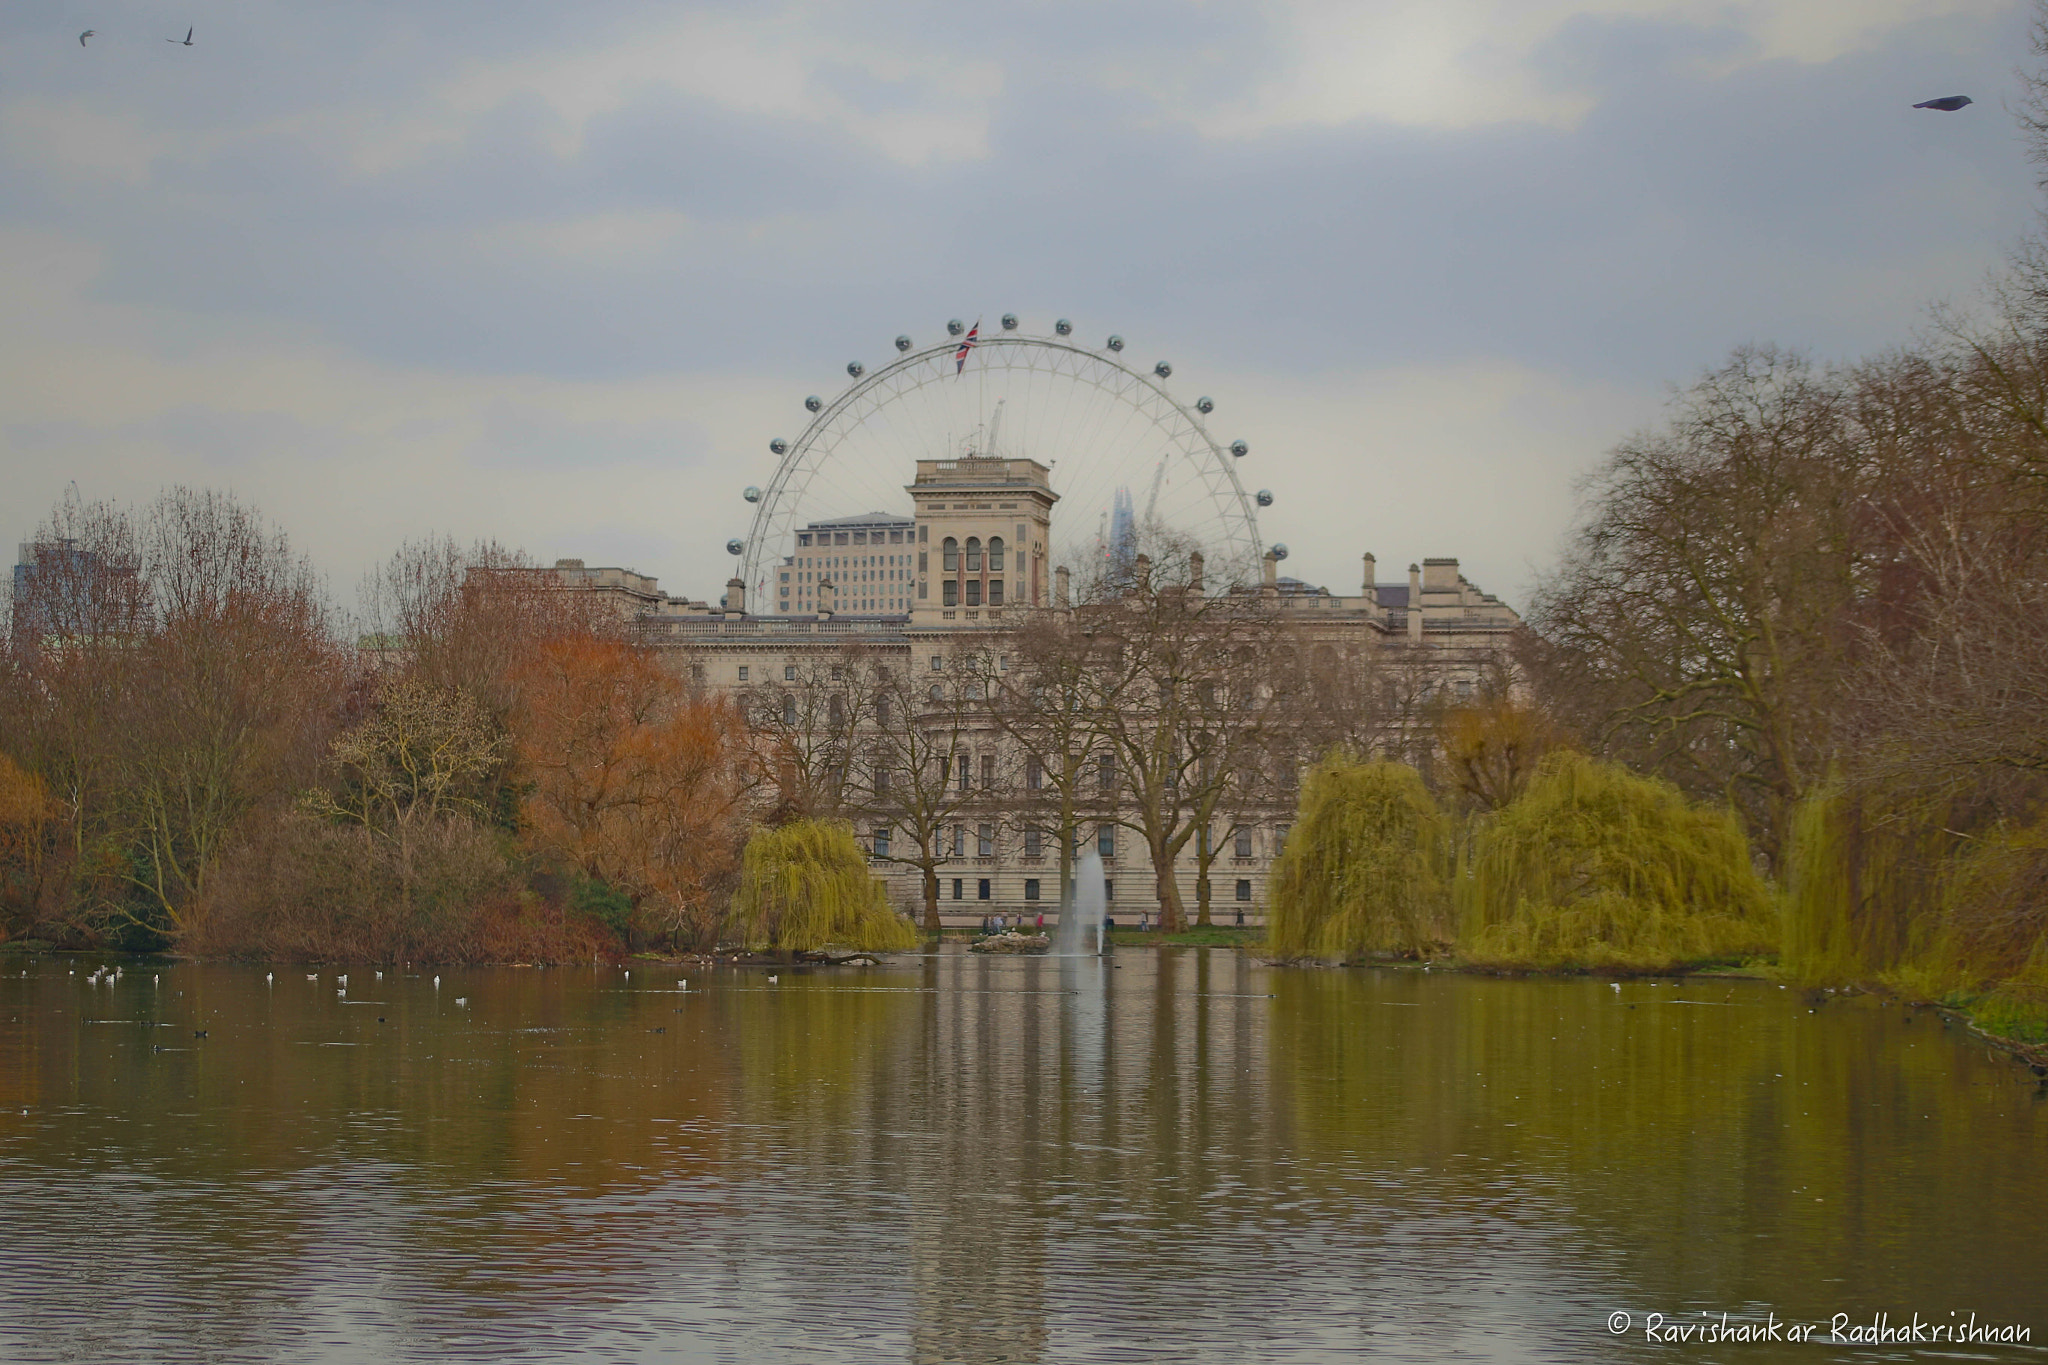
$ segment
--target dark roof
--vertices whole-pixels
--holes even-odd
[[[1406,609],[1409,604],[1409,588],[1407,583],[1375,584],[1378,603],[1383,607]]]

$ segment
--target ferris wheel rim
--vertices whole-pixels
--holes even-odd
[[[772,548],[793,535],[798,506],[783,510],[795,478],[807,470],[816,475],[811,458],[821,438],[864,399],[924,365],[958,353],[961,341],[952,337],[930,346],[905,350],[871,371],[850,365],[853,380],[831,399],[822,403],[794,440],[776,438],[778,465],[763,488],[751,528],[743,544],[738,578],[749,594],[767,591],[767,577],[784,556]],[[1149,373],[1121,360],[1120,347],[1097,350],[1067,338],[1006,330],[973,342],[974,351],[1001,353],[1054,352],[1115,372],[1127,386],[1138,388],[1178,419],[1184,433],[1198,439],[1206,458],[1196,466],[1223,487],[1210,489],[1220,508],[1228,504],[1243,524],[1245,545],[1233,548],[1237,558],[1250,558],[1236,568],[1248,578],[1261,551],[1255,500],[1238,477],[1234,463],[1240,453],[1211,435],[1197,407],[1182,402],[1166,388],[1158,367]],[[934,372],[873,404],[877,410],[951,376]],[[1072,375],[1140,412],[1171,438],[1175,435],[1158,416],[1098,383]],[[1178,452],[1191,459],[1196,452],[1184,449]],[[822,452],[827,459],[837,443]]]

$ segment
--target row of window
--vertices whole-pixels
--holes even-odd
[[[814,543],[819,546],[857,544],[885,544],[884,532],[878,529],[871,532],[863,530],[802,532],[797,534],[797,543],[800,548],[811,548]],[[886,532],[886,543],[893,544],[907,543],[909,530],[892,528]],[[919,540],[927,539],[926,527],[919,527]]]
[[[1023,883],[1023,900],[1036,903],[1042,899],[1040,879],[1025,879]],[[1234,900],[1249,904],[1253,899],[1251,879],[1236,879]],[[992,879],[979,877],[976,881],[976,900],[992,901]],[[966,878],[951,878],[951,899],[958,902],[964,899]],[[1113,902],[1115,898],[1115,880],[1106,878],[1103,883],[1105,900]]]
[[[949,607],[959,606],[978,607],[984,605],[981,579],[969,579],[963,584],[955,579],[944,579],[941,584],[941,605]],[[993,607],[1005,606],[1005,580],[993,579],[987,583],[986,605]],[[925,585],[920,584],[920,596]]]
[[[942,571],[950,574],[962,571],[962,544],[950,535],[942,541]],[[979,537],[969,537],[965,543],[965,572],[978,573],[983,571],[984,547]],[[989,539],[986,546],[987,569],[991,572],[1003,572],[1005,565],[1005,541],[997,535]]]
[[[1097,826],[1095,838],[1096,853],[1107,861],[1117,855],[1119,826],[1105,823]],[[996,826],[983,822],[974,828],[973,839],[977,857],[996,857],[997,840]],[[1043,857],[1049,831],[1032,825],[1023,830],[1022,854],[1028,858]],[[872,856],[885,859],[891,856],[892,832],[888,825],[877,825],[871,829]],[[1254,857],[1253,831],[1248,827],[1240,827],[1233,832],[1233,856],[1243,858]],[[965,858],[969,837],[968,826],[957,824],[950,828],[950,857]],[[1275,825],[1274,852],[1277,857],[1283,847],[1290,825]],[[1209,852],[1208,831],[1198,831],[1200,852]],[[1080,852],[1081,837],[1077,830],[1074,852]],[[945,842],[942,836],[940,853],[946,855]]]

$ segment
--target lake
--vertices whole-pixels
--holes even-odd
[[[2033,1346],[1990,1356],[2048,1355],[2048,1094],[2029,1072],[1933,1014],[1725,980],[1500,979],[1429,972],[1275,968],[1228,949],[1121,950],[1108,959],[981,957],[951,946],[875,968],[661,967],[386,971],[130,962],[117,983],[91,979],[103,956],[0,957],[0,1358],[15,1360],[1163,1361],[1904,1359],[1927,1347],[1649,1342],[1652,1313],[1669,1325],[1843,1323],[2026,1325]]]

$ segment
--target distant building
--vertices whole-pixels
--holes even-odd
[[[11,581],[10,630],[16,640],[32,639],[54,644],[87,636],[124,633],[134,627],[141,606],[139,575],[135,564],[110,562],[96,552],[80,549],[76,540],[62,539],[48,542],[20,543]]]
[[[729,581],[722,609],[665,596],[652,578],[562,560],[556,570],[567,584],[607,593],[625,609],[636,609],[648,640],[678,651],[678,664],[709,689],[735,692],[799,679],[852,647],[920,669],[950,643],[999,636],[1029,611],[1064,608],[1067,571],[1049,560],[1055,495],[1046,466],[1028,458],[967,457],[916,462],[910,518],[874,513],[811,523],[795,533],[794,552],[778,567],[773,600],[749,612],[740,580]],[[1457,559],[1429,558],[1409,566],[1405,581],[1378,582],[1374,555],[1362,554],[1359,589],[1350,594],[1278,575],[1275,557],[1266,556],[1262,583],[1237,586],[1297,622],[1308,648],[1328,652],[1332,667],[1372,665],[1390,710],[1412,715],[1417,699],[1464,696],[1506,669],[1508,637],[1520,619],[1509,606],[1463,577]],[[942,909],[952,916],[1032,914],[1057,902],[1058,849],[1039,831],[1004,816],[999,803],[955,832],[948,872],[941,878]],[[1284,841],[1292,810],[1275,808],[1256,821],[1214,831],[1224,853],[1211,865],[1212,917],[1228,923],[1239,909],[1262,918],[1267,874]],[[1127,918],[1150,906],[1151,874],[1145,853],[1127,833],[1105,825],[1088,829],[1089,842],[1102,853],[1112,888],[1122,880]],[[912,911],[922,894],[916,869],[877,861],[899,905]],[[1182,872],[1186,904],[1194,911],[1196,842],[1190,839]],[[891,831],[878,827],[860,830],[872,846],[886,846]],[[991,754],[1003,741],[992,732],[979,741]]]
[[[877,512],[837,520],[813,522],[796,533],[795,555],[785,558],[778,569],[774,603],[761,606],[778,613],[829,611],[833,613],[902,614],[911,610],[915,522],[908,518]]]

